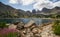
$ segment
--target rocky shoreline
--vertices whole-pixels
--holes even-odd
[[[53,34],[52,27],[53,24],[51,23],[45,24],[38,26],[33,22],[35,21],[29,21],[31,22],[27,22],[29,23],[25,25],[21,22],[22,23],[17,23],[17,25],[10,25],[9,28],[12,28],[17,29],[19,33],[18,37],[60,37],[60,36],[56,36],[58,35]],[[16,24],[16,23],[15,22],[15,24]],[[12,27],[13,26],[15,27]]]

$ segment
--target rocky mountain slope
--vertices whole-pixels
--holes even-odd
[[[34,8],[32,11],[33,12],[27,11],[25,11],[20,9],[16,9],[8,5],[6,5],[1,2],[0,3],[0,18],[21,18],[34,17],[45,17],[46,14],[46,17],[49,16],[53,15],[51,14],[56,14],[60,15],[60,7],[56,7],[52,9],[43,8],[43,10],[41,11],[37,10],[37,12]]]
[[[0,18],[12,18],[16,17],[14,18],[23,17],[25,15],[25,11],[20,9],[16,9],[8,5],[6,5],[1,2],[0,3]]]

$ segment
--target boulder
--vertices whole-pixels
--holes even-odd
[[[33,29],[32,30],[33,33],[38,33],[38,28],[35,28]]]
[[[11,26],[10,24],[8,28],[11,29],[16,29],[17,27],[17,25],[11,24]]]
[[[25,25],[23,26],[25,27],[29,27],[33,25],[33,23],[36,23],[32,20],[31,20]]]
[[[35,34],[34,37],[41,37],[41,35],[39,34]]]
[[[24,29],[24,24],[25,23],[21,22],[17,24],[17,29],[19,30]]]

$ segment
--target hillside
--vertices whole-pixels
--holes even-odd
[[[37,10],[37,12],[34,8],[32,11],[33,12],[27,11],[25,11],[20,9],[16,9],[8,5],[6,5],[1,2],[0,3],[0,18],[28,18],[32,17],[39,18],[43,18],[47,17],[45,18],[50,17],[53,15],[58,15],[57,18],[59,16],[60,18],[60,7],[56,7],[52,9],[43,8],[42,11]]]
[[[25,16],[25,11],[24,11],[20,9],[16,9],[8,5],[6,5],[1,2],[0,3],[0,18],[16,18],[23,17],[24,14]]]

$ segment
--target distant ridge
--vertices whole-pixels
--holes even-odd
[[[16,9],[8,5],[6,5],[1,2],[0,3],[0,18],[21,18],[25,17],[23,18],[27,17],[25,18],[30,17],[35,17],[47,15],[55,14],[59,14],[60,16],[60,7],[56,7],[52,9],[43,8],[42,11],[37,10],[37,12],[35,9],[31,11],[33,12],[27,11],[25,11],[21,9]]]

